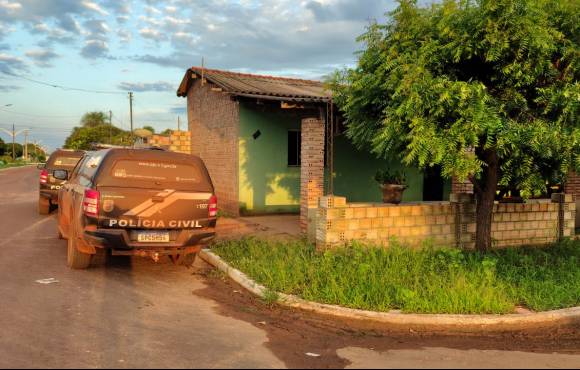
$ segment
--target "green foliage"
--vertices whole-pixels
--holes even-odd
[[[93,144],[109,144],[122,146],[131,144],[131,136],[130,132],[125,131],[115,126],[109,125],[108,121],[105,121],[106,113],[98,112],[91,112],[84,115],[81,121],[81,127],[75,127],[70,135],[65,142],[64,148],[70,149],[91,150]]]
[[[400,309],[406,312],[464,314],[499,314],[512,313],[519,304],[538,311],[571,307],[580,305],[580,242],[567,242],[547,248],[526,248],[499,250],[485,254],[454,249],[435,249],[429,248],[418,250],[399,246],[387,249],[370,247],[354,244],[346,248],[320,253],[312,246],[299,242],[281,242],[277,243],[248,239],[247,240],[223,242],[214,247],[213,251],[237,268],[268,288],[268,300],[275,303],[273,291],[297,295],[305,299],[328,304],[336,304],[351,308],[381,311]]]
[[[81,119],[81,126],[86,127],[96,127],[111,123],[109,121],[109,119],[105,112],[89,112],[85,114],[84,114],[82,118]]]
[[[389,184],[404,185],[406,182],[406,177],[403,171],[392,171],[389,169],[381,170],[383,169],[377,171],[374,178],[380,184]]]
[[[2,138],[0,138],[0,156],[3,156],[5,153],[5,144]]]
[[[155,134],[155,130],[152,126],[148,125],[144,126],[143,125],[143,129],[150,131],[151,133]]]
[[[519,189],[530,195],[544,191],[547,183],[561,182],[570,169],[580,167],[580,131],[578,125],[580,109],[580,48],[580,2],[576,0],[447,0],[425,7],[418,6],[415,1],[401,0],[398,8],[391,13],[388,24],[372,24],[358,40],[365,45],[355,68],[337,72],[328,84],[335,95],[336,102],[347,118],[347,134],[358,147],[370,147],[379,157],[401,155],[404,163],[422,168],[441,164],[443,176],[456,176],[462,180],[469,178],[476,182],[485,183],[486,152],[495,152],[499,158],[499,184]]]

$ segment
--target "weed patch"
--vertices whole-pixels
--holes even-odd
[[[428,248],[416,250],[399,246],[386,249],[353,244],[348,247],[320,253],[313,246],[303,242],[271,242],[249,239],[238,241],[228,241],[216,245],[212,250],[230,263],[272,291],[296,295],[307,300],[365,310],[386,311],[397,309],[410,313],[485,314],[501,314],[512,313],[519,304],[536,311],[565,308],[580,305],[580,243],[569,241],[547,248],[526,248],[499,250],[484,254],[454,249],[436,249]]]

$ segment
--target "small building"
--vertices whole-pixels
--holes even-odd
[[[187,70],[176,95],[186,98],[192,154],[198,155],[205,161],[214,182],[221,209],[232,216],[271,213],[301,213],[301,225],[305,231],[309,208],[316,208],[318,198],[326,193],[329,177],[327,148],[330,135],[328,120],[331,97],[321,82],[316,81],[238,73],[194,67]],[[367,151],[357,150],[342,133],[342,124],[339,118],[333,132],[334,194],[346,197],[353,202],[380,202],[382,194],[373,177],[378,169],[402,169],[399,159],[386,160],[378,159]],[[437,172],[425,173],[408,167],[405,171],[409,187],[404,195],[404,201],[442,200],[450,198],[451,182],[443,180]]]

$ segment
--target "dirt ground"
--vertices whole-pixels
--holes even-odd
[[[352,368],[454,367],[478,368],[487,367],[529,367],[570,368],[580,365],[580,328],[574,327],[480,336],[427,335],[408,331],[399,331],[362,322],[345,322],[308,313],[267,305],[231,282],[199,259],[193,270],[173,265],[164,259],[158,263],[142,258],[114,258],[107,267],[79,271],[66,268],[66,242],[57,238],[55,217],[38,216],[36,209],[38,172],[34,167],[0,172],[0,296],[0,368]],[[285,234],[258,226],[224,222],[224,226],[238,233],[264,234],[285,239]],[[56,281],[47,285],[38,282],[49,278]]]
[[[341,348],[352,347],[364,348],[379,352],[423,348],[447,348],[461,350],[494,350],[552,354],[552,353],[580,355],[580,326],[559,327],[551,330],[534,330],[505,333],[494,333],[483,335],[464,335],[428,334],[397,330],[376,324],[363,322],[344,321],[311,313],[288,309],[275,305],[271,306],[251,294],[208,265],[197,263],[196,274],[203,278],[208,287],[193,294],[210,299],[219,303],[218,309],[220,314],[247,322],[267,332],[268,341],[265,345],[290,368],[344,368],[350,365],[349,361],[339,356],[337,352]],[[306,353],[320,354],[320,358],[305,356]]]

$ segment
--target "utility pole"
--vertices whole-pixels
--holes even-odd
[[[130,120],[131,138],[131,146],[134,147],[134,138],[133,119],[133,92],[129,92],[130,110]]]
[[[180,129],[180,115],[179,117],[178,115],[177,120],[178,131],[182,131]]]
[[[13,123],[12,134],[12,156],[13,162],[15,159],[15,136],[16,138],[15,130],[15,126]]]
[[[110,129],[109,131],[110,135],[109,135],[110,137],[109,144],[113,145],[112,144],[112,112],[113,111],[109,110],[109,121]]]
[[[27,161],[28,161],[28,137],[29,131],[27,130],[25,130],[24,133],[25,138],[24,143],[24,147],[23,152],[24,160]]]

